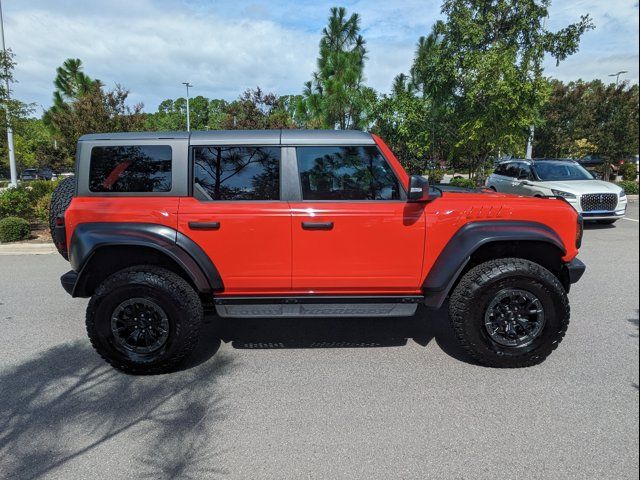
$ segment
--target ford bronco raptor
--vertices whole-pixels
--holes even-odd
[[[63,288],[74,297],[90,297],[86,315],[87,334],[98,353],[117,369],[138,374],[174,371],[193,351],[199,339],[205,310],[212,309],[221,317],[393,317],[413,315],[420,303],[431,309],[448,308],[451,324],[461,345],[479,363],[494,367],[524,367],[540,363],[558,346],[569,324],[568,288],[582,276],[585,266],[576,258],[583,233],[581,216],[561,198],[526,198],[486,191],[450,191],[430,187],[421,176],[409,176],[383,141],[373,134],[353,131],[278,130],[100,134],[84,135],[77,144],[76,176],[63,181],[52,196],[51,230],[59,252],[69,261],[72,269],[61,278]]]

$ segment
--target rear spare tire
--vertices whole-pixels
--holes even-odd
[[[55,228],[56,218],[63,216],[70,203],[76,191],[76,180],[73,175],[62,180],[54,190],[52,194],[49,215],[49,221],[50,231],[52,239],[55,239]],[[59,245],[55,245],[60,254],[64,256],[66,254],[61,249]]]

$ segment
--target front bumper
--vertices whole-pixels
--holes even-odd
[[[586,265],[581,261],[577,258],[575,258],[567,263],[563,264],[563,269],[566,275],[569,284],[577,283],[583,275],[586,269]]]
[[[584,221],[610,220],[625,218],[628,202],[626,197],[619,198],[616,208],[611,211],[583,211],[581,204],[581,198],[580,196],[574,199],[566,199],[569,204],[574,207],[575,210],[582,215]]]

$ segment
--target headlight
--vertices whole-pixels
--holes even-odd
[[[554,196],[557,196],[562,197],[566,199],[575,199],[576,197],[577,196],[573,194],[568,192],[552,189],[552,192]]]
[[[619,196],[619,198],[625,198],[626,196],[626,192],[623,190],[621,190]]]

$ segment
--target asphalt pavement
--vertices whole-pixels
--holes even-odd
[[[444,314],[423,311],[411,319],[276,320],[210,321],[198,355],[184,371],[153,377],[129,377],[108,367],[91,349],[84,330],[86,300],[67,297],[58,281],[69,265],[56,254],[0,256],[0,478],[118,479],[139,478],[288,479],[312,478],[407,479],[638,478],[638,341],[639,247],[638,203],[630,206],[629,217],[612,227],[588,226],[580,258],[588,265],[587,273],[571,292],[572,320],[565,340],[546,362],[533,368],[513,370],[490,369],[472,364],[458,349]],[[233,341],[221,344],[215,338],[221,334]]]

